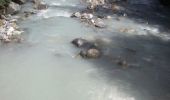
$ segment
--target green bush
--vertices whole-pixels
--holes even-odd
[[[11,0],[0,0],[0,7],[2,7],[8,4]]]

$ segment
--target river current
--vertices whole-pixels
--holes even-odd
[[[0,100],[170,100],[170,58],[170,36],[167,31],[162,31],[160,27],[164,25],[161,22],[148,24],[143,17],[139,18],[135,17],[134,18],[122,17],[121,20],[117,20],[117,15],[112,15],[111,19],[104,20],[108,27],[105,29],[98,29],[80,21],[80,20],[68,17],[74,12],[81,10],[86,7],[78,0],[43,0],[50,6],[47,10],[43,10],[18,24],[25,30],[24,37],[25,41],[20,44],[11,44],[5,45],[1,44],[0,49]],[[92,40],[98,39],[100,41],[105,41],[102,45],[105,55],[110,55],[100,59],[94,60],[83,59],[75,56],[80,51],[69,42],[78,37],[80,37]],[[120,56],[132,66],[125,69],[114,63],[111,58],[118,57]],[[130,7],[127,13],[141,17],[141,13],[133,13]],[[131,29],[131,31],[126,33],[119,31],[123,28]],[[154,14],[158,15],[160,19],[166,19],[166,17],[156,12]],[[22,7],[27,10],[29,4]],[[148,11],[145,16],[151,16],[148,14],[153,14]],[[146,4],[147,0],[143,0],[142,5]],[[142,12],[141,8],[137,9]],[[141,1],[133,4],[141,3]]]

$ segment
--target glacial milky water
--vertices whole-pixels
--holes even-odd
[[[169,70],[170,48],[169,43],[170,35],[166,33],[159,34],[162,32],[157,25],[151,25],[144,23],[138,23],[132,19],[124,17],[123,16],[119,22],[114,15],[112,19],[105,20],[108,26],[106,29],[97,29],[85,23],[81,22],[77,19],[68,17],[74,12],[84,7],[79,0],[45,0],[46,3],[50,5],[49,9],[41,11],[37,14],[32,16],[26,20],[19,23],[19,26],[26,30],[24,36],[25,40],[24,43],[18,44],[14,44],[0,45],[0,100],[169,100],[170,98],[170,68]],[[76,48],[69,42],[78,37],[82,37],[91,40],[99,39],[99,41],[103,41],[102,47],[105,55],[103,58],[95,60],[87,60],[76,56],[79,51],[80,50]],[[126,60],[130,66],[129,68],[121,68],[111,59],[120,56]],[[122,28],[132,29],[128,33],[121,32]]]

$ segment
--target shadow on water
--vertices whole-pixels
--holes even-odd
[[[162,40],[157,37],[153,36],[130,36],[132,37],[126,36],[117,36],[112,38],[112,42],[108,45],[102,47],[104,51],[104,55],[101,59],[93,61],[92,61],[96,67],[98,71],[98,73],[102,73],[101,77],[105,77],[108,83],[116,82],[117,80],[118,84],[128,84],[130,88],[135,92],[131,94],[138,99],[136,100],[143,100],[145,99],[141,99],[147,95],[148,95],[153,99],[146,99],[149,100],[169,100],[170,98],[170,70],[169,66],[170,66],[169,60],[170,54],[170,42]],[[117,63],[115,62],[118,60],[123,60],[127,62],[128,66],[124,66],[124,67]],[[136,92],[140,92],[140,95],[137,95]],[[123,87],[125,86],[121,86],[119,87]]]
[[[122,0],[120,0],[120,2],[113,3],[113,5],[115,4],[121,7],[120,8],[120,9],[116,11],[117,10],[113,10],[113,8],[105,8],[99,7],[97,10],[97,14],[100,15],[109,15],[107,14],[114,15],[122,16],[126,15],[126,17],[139,23],[143,23],[147,24],[152,25],[159,28],[161,32],[165,32],[169,31],[170,27],[170,8],[162,6],[160,3],[156,2],[156,0],[149,0],[150,1],[144,0],[127,0],[125,1],[130,1],[134,2],[143,1],[144,4],[140,3],[136,3],[122,2]],[[149,4],[149,3],[151,1],[151,2],[154,1],[157,3]],[[148,1],[148,4],[147,3]]]
[[[163,7],[159,5],[158,5],[155,7],[144,5],[128,5],[127,7],[126,5],[125,12],[126,14],[127,12],[128,18],[129,18],[136,21],[137,22],[141,23],[142,22],[148,23],[149,25],[158,26],[159,29],[163,32],[165,32],[169,30],[170,26],[170,13],[169,15],[170,10],[169,8]]]
[[[139,100],[170,100],[170,65],[169,61],[170,53],[170,40],[164,40],[156,36],[152,35],[138,35],[128,36],[119,34],[118,36],[113,36],[110,43],[106,45],[102,45],[102,48],[104,56],[100,59],[91,61],[96,67],[102,78],[106,78],[109,84],[116,82],[119,84],[121,84],[120,87],[127,87],[122,85],[127,85],[133,90],[132,95]],[[155,26],[162,32],[168,33],[170,28],[170,15],[169,13],[170,9],[163,7],[158,4],[156,6],[152,6],[140,4],[135,4],[121,3],[117,5],[123,6],[123,10],[113,13],[111,9],[105,9],[98,7],[96,14],[99,15],[116,15],[121,16],[125,13],[127,18],[131,20],[140,24],[144,24],[148,23],[148,25]],[[118,62],[121,61],[126,61],[129,66],[121,66]],[[131,92],[131,90],[129,91],[125,89],[126,92]],[[140,94],[136,94],[137,91]],[[147,98],[148,95],[151,98]],[[147,97],[144,99],[142,98]]]

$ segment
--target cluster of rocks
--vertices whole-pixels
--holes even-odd
[[[10,3],[5,6],[7,7],[0,8],[0,14],[2,15],[11,14],[12,15],[18,13],[21,9],[21,5],[25,3],[31,1],[29,0],[13,0],[9,2]],[[34,8],[34,9],[41,10],[49,8],[48,7],[46,3],[40,0],[31,0],[32,4],[33,2]]]
[[[116,12],[122,10],[122,8],[115,3],[118,0],[85,0],[86,4],[87,2],[88,4],[87,8],[80,12],[76,12],[71,15],[72,19],[73,17],[75,18],[79,18],[81,21],[89,23],[89,24],[99,28],[105,28],[107,26],[104,22],[104,19],[110,19],[111,17],[111,16],[103,14],[102,13],[103,11],[104,13],[106,12],[102,10],[106,9],[104,10],[109,11]],[[99,11],[100,13],[98,13]]]
[[[97,46],[96,44],[87,40],[81,38],[77,38],[75,39],[71,42],[71,43],[77,47],[81,49],[81,51],[79,53],[80,56],[84,58],[90,58],[95,59],[100,57],[102,53],[101,52],[101,51]]]
[[[20,30],[16,23],[17,19],[9,19],[5,18],[7,19],[0,19],[0,38],[1,42],[6,43],[8,43],[12,41],[19,42],[22,40],[21,35],[23,32],[24,31]]]
[[[118,57],[114,58],[111,56],[103,53],[101,48],[99,47],[101,47],[100,44],[99,45],[96,39],[94,43],[94,40],[93,42],[85,39],[79,38],[77,38],[72,41],[71,42],[74,46],[80,49],[80,53],[79,51],[78,56],[81,56],[82,58],[89,59],[97,59],[101,57],[106,57],[111,59],[113,63],[117,64],[117,65],[122,67],[123,68],[127,68],[129,65],[127,61],[121,57]],[[105,41],[101,41],[99,42],[103,42]]]
[[[27,0],[11,0],[7,6],[5,8],[1,8],[0,11],[0,38],[1,42],[6,43],[8,43],[14,41],[20,42],[22,40],[21,35],[23,32],[19,27],[17,24],[17,20],[18,20],[17,18],[13,18],[12,15],[14,15],[18,13],[21,9],[21,5],[27,2],[30,2]],[[32,2],[34,6],[33,7],[35,10],[29,11],[24,11],[24,18],[29,16],[33,14],[36,14],[37,12],[36,10],[39,10],[47,9],[47,4],[46,4],[43,2],[39,0],[31,0],[31,2]],[[18,16],[18,18],[23,18],[22,16]]]
[[[78,18],[82,21],[89,23],[89,24],[99,28],[105,28],[106,26],[107,25],[103,22],[102,18],[100,18],[96,16],[95,16],[91,13],[87,13],[75,12],[77,13],[73,13],[71,16],[73,19],[73,17]]]

